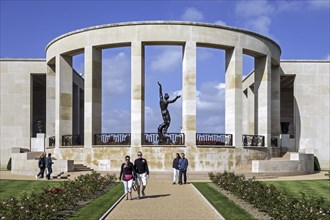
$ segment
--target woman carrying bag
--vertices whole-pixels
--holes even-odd
[[[126,196],[126,200],[128,200],[128,192],[130,195],[130,200],[132,200],[132,190],[133,180],[135,173],[135,171],[134,166],[132,162],[130,162],[130,156],[126,155],[128,156],[125,156],[125,162],[121,165],[121,169],[120,173],[119,178],[123,183]]]

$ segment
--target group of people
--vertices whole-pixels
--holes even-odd
[[[179,153],[176,153],[176,157],[174,158],[172,168],[173,166],[173,184],[176,184],[176,179],[178,179],[178,184],[186,184],[187,182],[187,169],[189,164],[187,158],[185,158],[185,154],[183,153],[181,153],[181,157]],[[182,180],[182,176],[183,178],[183,183]]]
[[[36,179],[40,179],[39,178],[43,179],[44,177],[45,170],[47,167],[47,172],[46,177],[49,181],[50,177],[50,176],[52,172],[52,166],[53,162],[51,157],[51,153],[48,153],[48,157],[45,156],[47,155],[43,153],[39,158],[38,162],[39,172],[36,176]]]
[[[125,156],[125,162],[121,165],[121,169],[119,177],[119,180],[122,180],[123,183],[126,196],[126,200],[128,200],[128,195],[130,195],[130,199],[132,200],[132,193],[133,181],[135,181],[137,185],[136,184],[136,188],[138,195],[137,199],[138,199],[142,198],[141,197],[140,191],[142,193],[142,197],[145,197],[145,191],[147,184],[147,179],[149,175],[149,170],[147,162],[147,160],[142,157],[142,153],[140,150],[137,154],[138,158],[134,161],[134,165],[130,160],[130,156]],[[141,187],[142,185],[142,189],[141,191]]]
[[[121,165],[121,169],[119,177],[119,181],[123,182],[125,192],[126,200],[130,199],[130,200],[134,199],[132,197],[133,182],[137,183],[136,184],[136,190],[138,195],[137,199],[140,199],[141,197],[145,197],[145,191],[147,184],[147,180],[149,176],[149,171],[148,164],[146,159],[142,157],[142,152],[138,151],[137,155],[138,159],[135,159],[134,164],[130,161],[130,156],[128,155],[125,156],[125,162]],[[187,177],[188,159],[186,158],[184,153],[178,154],[180,153],[176,153],[176,157],[173,161],[173,184],[176,184],[176,179],[178,179],[178,184],[187,184]],[[183,181],[181,180],[183,176]]]

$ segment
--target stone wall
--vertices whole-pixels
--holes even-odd
[[[330,140],[329,142],[330,127],[330,61],[307,61],[309,60],[301,61],[281,61],[282,74],[287,75],[295,75],[294,86],[294,121],[296,146],[298,146],[300,152],[306,152],[306,148],[310,152],[314,153],[318,160],[322,169],[328,170],[330,167]]]
[[[13,153],[11,154],[12,160],[12,167],[11,172],[17,174],[27,175],[31,175],[34,176],[38,174],[39,170],[38,163],[38,159],[42,152],[28,152],[26,153]],[[52,168],[53,172],[51,176],[60,174],[62,172],[70,172],[74,170],[73,161],[74,160],[67,160],[53,159],[53,163]],[[45,173],[46,175],[46,170]]]
[[[119,171],[126,155],[131,156],[132,163],[137,158],[136,154],[139,150],[143,152],[143,157],[148,160],[149,169],[152,171],[172,171],[172,163],[176,153],[185,153],[186,157],[189,161],[189,171],[222,171],[227,170],[234,171],[239,166],[250,165],[252,160],[262,160],[266,159],[268,149],[264,147],[243,148],[225,147],[196,147],[192,148],[173,146],[167,146],[159,147],[155,146],[151,147],[133,148],[126,146],[102,146],[98,147],[89,148],[67,147],[62,147],[58,149],[47,149],[47,152],[51,152],[56,158],[66,160],[74,160],[75,164],[81,163],[93,169],[100,171]]]
[[[0,126],[0,164],[2,169],[6,167],[11,154],[11,148],[16,147],[26,148],[30,149],[31,132],[31,104],[32,100],[31,95],[31,74],[46,74],[46,64],[44,59],[0,59],[0,97],[1,103]]]

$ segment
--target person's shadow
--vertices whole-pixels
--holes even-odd
[[[159,194],[157,195],[152,195],[148,196],[140,197],[140,199],[153,198],[166,197],[172,195],[170,194]]]

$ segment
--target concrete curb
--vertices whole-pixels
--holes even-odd
[[[192,183],[189,185],[193,185],[192,186],[195,190],[205,202],[214,212],[219,218],[219,219],[224,220],[226,219],[212,206],[209,202],[199,191]]]
[[[114,203],[116,204],[111,205],[113,206],[109,208],[106,212],[107,213],[102,214],[104,215],[98,220],[105,220],[106,218],[110,213],[119,203],[120,201],[121,203],[121,201],[125,196],[125,194],[124,194]]]

